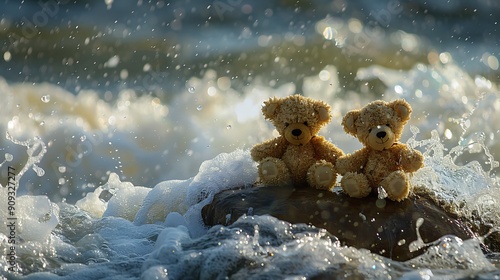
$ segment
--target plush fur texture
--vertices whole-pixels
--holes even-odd
[[[335,185],[337,172],[334,167],[336,160],[345,154],[340,149],[317,134],[321,128],[331,120],[330,106],[323,102],[298,95],[294,95],[283,98],[271,98],[265,102],[262,110],[264,117],[272,122],[280,136],[256,145],[251,149],[251,156],[258,164],[260,182],[265,185],[282,185],[293,184],[297,186],[308,185],[315,188],[329,190]]]
[[[342,175],[341,185],[345,192],[352,197],[364,197],[380,186],[384,188],[390,200],[401,201],[409,195],[411,186],[407,174],[416,171],[423,166],[423,156],[419,151],[411,149],[406,145],[398,142],[401,136],[404,126],[410,118],[412,110],[410,105],[405,101],[401,99],[392,102],[376,101],[370,103],[361,109],[348,112],[343,119],[342,124],[346,132],[358,138],[364,147],[354,153],[343,156],[336,163],[337,172]]]

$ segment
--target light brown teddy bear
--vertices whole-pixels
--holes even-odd
[[[385,190],[389,199],[399,202],[408,196],[410,189],[409,179],[407,173],[416,171],[423,166],[423,155],[418,151],[412,149],[406,145],[398,142],[402,133],[404,126],[410,118],[412,110],[410,105],[402,99],[388,103],[380,100],[372,102],[361,109],[348,112],[343,119],[342,124],[346,132],[358,138],[365,147],[353,153],[342,157],[335,163],[338,173],[342,175],[341,184],[342,188],[349,196],[361,198],[367,196],[372,190],[376,190],[380,186]]]
[[[275,138],[254,146],[251,151],[251,156],[258,164],[258,170],[261,184],[273,186],[293,184],[297,186],[307,184],[312,187],[320,189],[332,189],[335,183],[337,174],[333,166],[337,159],[345,154],[341,150],[321,136],[316,135],[322,126],[331,121],[330,106],[321,101],[310,99],[297,94],[282,98],[271,98],[265,102],[262,111],[265,118],[271,121],[279,133],[279,137]]]

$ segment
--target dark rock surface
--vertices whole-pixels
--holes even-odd
[[[416,194],[401,202],[396,202],[371,196],[361,199],[351,198],[340,192],[331,192],[307,188],[277,187],[253,187],[224,191],[215,195],[212,203],[205,206],[201,212],[206,225],[211,226],[218,224],[227,225],[231,224],[244,214],[251,215],[263,215],[267,214],[291,223],[304,223],[325,229],[340,240],[343,245],[369,249],[373,252],[393,259],[402,261],[410,259],[423,253],[424,249],[412,252],[408,249],[411,242],[417,240],[417,222],[421,217],[423,221],[418,231],[424,243],[428,243],[436,240],[445,235],[451,234],[464,239],[473,237],[474,233],[462,222],[452,214],[448,213],[436,204],[429,196]]]

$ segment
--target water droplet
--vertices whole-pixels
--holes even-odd
[[[198,105],[197,108],[198,111],[200,111],[204,108],[203,107],[202,105]]]
[[[422,239],[420,234],[419,229],[422,225],[424,221],[424,219],[422,218],[418,218],[416,222],[416,228],[417,240],[414,241],[409,244],[409,250],[410,252],[414,252],[426,246],[426,245]]]
[[[386,200],[384,199],[377,199],[375,204],[377,208],[384,208],[386,205]]]
[[[227,125],[226,128],[228,130],[229,130],[233,127],[231,125]]]
[[[228,90],[231,86],[231,79],[228,77],[221,77],[217,79],[217,85],[219,88],[220,89],[224,91]]]
[[[126,80],[128,77],[129,73],[127,69],[122,69],[120,72],[120,77],[122,80]]]
[[[444,137],[447,139],[451,139],[453,137],[453,133],[448,129],[446,129],[444,133]]]
[[[403,87],[401,85],[398,85],[394,86],[394,91],[398,94],[402,94],[403,92]]]
[[[367,217],[366,219],[366,216],[362,213],[360,211],[359,216],[363,221],[366,221]]]
[[[112,0],[106,0],[104,1],[107,6],[107,8],[108,10],[112,8],[112,5],[114,1]]]
[[[40,123],[40,126],[44,126],[45,124],[44,120],[43,122],[42,120]]]
[[[41,177],[42,176],[46,173],[45,172],[43,169],[36,165],[35,165],[31,168],[36,172],[37,176]]]
[[[13,160],[13,155],[8,153],[6,153],[5,156],[5,160],[9,162]]]
[[[84,135],[80,137],[80,139],[83,143],[86,139],[86,136]]]
[[[60,173],[65,173],[66,171],[66,167],[64,166],[60,166],[59,165],[58,170]]]
[[[45,103],[48,103],[50,100],[50,95],[44,95],[41,97],[41,101]]]
[[[8,51],[6,51],[3,56],[4,60],[7,62],[11,60],[12,56],[10,52]]]
[[[119,64],[120,60],[119,56],[117,55],[115,55],[110,58],[109,58],[107,62],[105,62],[104,67],[110,68],[114,68],[115,67]]]
[[[207,94],[210,96],[214,96],[216,94],[217,90],[215,87],[212,86],[207,89]]]
[[[195,93],[195,88],[193,87],[189,87],[188,90],[189,93]]]
[[[65,183],[66,180],[63,178],[59,178],[58,182],[59,184],[60,185],[66,184]]]
[[[326,40],[329,40],[333,39],[333,31],[331,27],[326,27],[323,32],[323,35]]]
[[[384,188],[380,186],[378,188],[378,199],[386,199],[384,198],[388,197],[388,195]]]

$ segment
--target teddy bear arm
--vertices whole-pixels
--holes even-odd
[[[339,158],[343,156],[344,156],[344,152],[333,144],[327,141],[324,137],[320,136],[315,136],[311,141],[313,145],[315,153],[317,158],[325,160],[334,164],[337,160]]]
[[[405,145],[403,147],[403,144],[399,151],[401,165],[404,171],[409,172],[414,172],[423,167],[424,158],[421,152],[417,150],[412,149]]]
[[[337,161],[335,166],[339,174],[343,175],[349,172],[360,172],[363,168],[367,161],[368,157],[368,150],[364,148],[359,150],[352,154],[348,154],[339,158]]]
[[[256,145],[251,149],[251,156],[254,161],[260,161],[267,157],[281,158],[284,153],[286,149],[286,140],[282,137],[278,137],[264,142]]]

